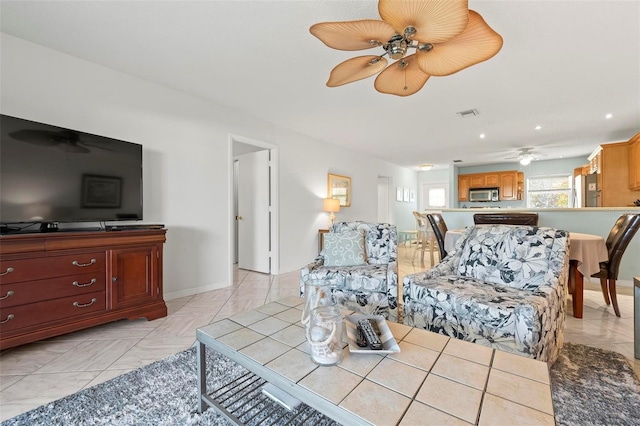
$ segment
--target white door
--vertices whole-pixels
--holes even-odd
[[[269,188],[270,175],[269,166],[269,150],[263,150],[242,155],[238,157],[238,185],[237,189],[238,209],[237,221],[238,227],[238,268],[265,273],[270,273],[270,211]]]

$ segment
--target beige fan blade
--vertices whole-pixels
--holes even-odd
[[[463,32],[468,23],[468,0],[380,0],[378,8],[382,19],[392,25],[400,35],[407,26],[413,26],[417,31],[413,39],[431,43],[441,43],[449,40]]]
[[[399,96],[408,96],[414,94],[422,88],[430,76],[422,71],[417,65],[415,55],[411,55],[392,64],[383,71],[375,80],[375,89],[381,93],[392,94]],[[404,69],[401,65],[402,61],[406,61],[408,65]]]
[[[489,27],[483,19],[477,12],[469,10],[469,24],[463,33],[449,42],[435,44],[430,52],[416,52],[419,67],[425,72],[435,76],[444,76],[449,75],[471,66],[489,59],[499,52],[503,43],[502,37]]]
[[[385,58],[373,55],[367,55],[353,58],[343,62],[336,66],[331,72],[330,77],[326,85],[330,87],[335,87],[356,81],[364,79],[378,73],[386,67],[387,61]]]
[[[391,25],[385,22],[378,20],[361,20],[357,21],[337,22],[327,22],[315,24],[310,27],[310,32],[328,46],[335,49],[349,51],[366,49],[379,46],[378,42],[383,44],[388,42],[391,37],[395,35],[395,31]]]

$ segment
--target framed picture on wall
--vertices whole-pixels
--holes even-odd
[[[351,179],[350,177],[332,174],[328,174],[328,191],[327,189],[328,198],[331,198],[340,200],[340,207],[351,207]]]
[[[403,188],[399,187],[397,187],[396,192],[396,201],[403,201],[403,195],[404,191]]]
[[[410,190],[409,201],[411,202],[415,202],[416,200],[416,194],[415,190]]]
[[[408,188],[404,188],[403,198],[405,202],[409,202],[410,200],[410,190]]]
[[[121,207],[121,197],[122,179],[118,177],[85,174],[82,177],[82,202],[81,204],[83,208],[117,208]]]

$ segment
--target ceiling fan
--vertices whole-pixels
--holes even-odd
[[[544,154],[537,153],[531,148],[519,148],[519,153],[515,156],[510,157],[506,157],[507,160],[515,159],[519,160],[521,165],[529,165],[533,161],[539,159]]]
[[[336,87],[379,74],[374,83],[375,88],[378,92],[400,96],[409,96],[420,90],[431,76],[446,76],[491,58],[500,51],[503,43],[502,37],[487,25],[479,13],[468,9],[468,0],[379,0],[378,10],[382,20],[367,19],[354,21],[318,23],[310,27],[310,32],[328,46],[335,49],[350,51],[378,48],[385,50],[380,54],[354,57],[339,64],[331,72],[327,86]],[[395,62],[387,67],[386,55]],[[409,49],[415,49],[415,53],[407,56]]]
[[[98,148],[111,151],[110,149],[81,140],[81,134],[71,130],[52,131],[46,130],[24,129],[9,133],[11,137],[22,142],[25,142],[44,147],[52,147],[66,152],[84,154],[90,152],[92,147]]]

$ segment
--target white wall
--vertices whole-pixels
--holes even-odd
[[[395,200],[395,186],[416,188],[416,175],[414,171],[335,146],[256,119],[234,110],[45,48],[5,34],[0,34],[1,70],[0,113],[143,144],[144,178],[144,223],[164,223],[168,229],[164,269],[165,294],[168,299],[229,285],[232,279],[228,275],[231,258],[228,252],[231,218],[229,214],[231,163],[229,133],[279,146],[279,273],[297,270],[317,256],[317,230],[326,227],[327,213],[322,212],[322,200],[326,195],[328,172],[352,177],[352,207],[340,209],[338,220],[377,220],[377,176],[391,176],[390,199]],[[412,212],[416,203],[393,203],[394,220],[400,227],[413,226]]]

